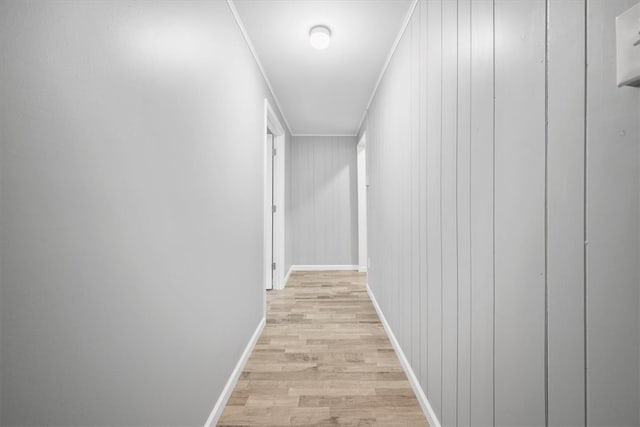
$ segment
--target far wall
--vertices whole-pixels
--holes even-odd
[[[291,248],[287,255],[287,270],[290,265],[356,265],[358,261],[357,218],[357,199],[356,136],[323,136],[321,137],[293,137],[290,146],[289,163],[287,167],[288,198],[287,215],[288,221],[287,228],[288,242]]]

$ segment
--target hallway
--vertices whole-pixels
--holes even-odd
[[[285,290],[268,292],[267,324],[242,374],[219,422],[219,426],[329,425],[428,426],[427,421],[371,302],[365,287],[366,274],[352,271],[324,271],[320,272],[293,272]]]
[[[640,0],[0,0],[0,427],[57,426],[168,427],[354,425],[456,427],[640,427]]]

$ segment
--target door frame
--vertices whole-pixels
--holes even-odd
[[[358,204],[358,272],[367,272],[368,266],[367,219],[367,198],[368,176],[366,153],[366,131],[358,141],[356,150],[357,152],[357,182]]]
[[[263,289],[284,289],[285,221],[285,143],[286,133],[277,115],[267,99],[264,99],[264,131],[263,150],[264,154],[263,175],[264,214],[263,255],[264,276]],[[275,157],[273,173],[273,182],[267,171],[271,169],[269,165],[272,161],[267,131],[273,133],[273,144],[277,153]],[[276,205],[276,213],[272,229],[272,205]],[[272,262],[276,262],[276,268],[272,275]],[[276,195],[272,203],[271,197],[272,194]]]

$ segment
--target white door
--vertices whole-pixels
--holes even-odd
[[[269,133],[267,135],[267,156],[268,154],[266,176],[268,181],[270,181],[270,185],[267,186],[267,196],[268,202],[271,207],[271,219],[268,223],[267,230],[268,239],[267,248],[267,260],[270,260],[267,267],[267,272],[266,289],[273,289],[276,265],[275,262],[276,257],[275,252],[275,226],[276,222],[275,219],[276,209],[274,201],[276,201],[274,191],[275,191],[274,166],[275,151],[274,148],[274,138],[273,134]]]
[[[272,214],[271,219],[272,223],[271,246],[272,250],[271,289],[275,288],[275,282],[277,284],[278,272],[281,267],[277,262],[278,258],[278,249],[277,238],[279,230],[278,227],[278,216],[282,213],[278,211],[281,207],[277,205],[278,196],[277,191],[279,183],[277,181],[278,177],[276,164],[277,151],[274,136],[270,134],[271,162],[271,186]]]

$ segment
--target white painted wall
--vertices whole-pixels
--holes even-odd
[[[615,72],[615,52],[610,51],[615,45],[614,21],[616,16],[636,4],[637,0],[612,1],[589,1],[587,48],[587,58],[589,65],[587,76],[587,150],[586,223],[588,244],[586,253],[587,331],[587,417],[591,425],[612,424],[612,419],[619,425],[640,425],[638,363],[640,358],[639,331],[640,315],[637,302],[640,291],[640,272],[638,263],[640,227],[640,211],[638,193],[640,138],[640,90],[628,87],[619,89],[614,88]]]
[[[203,425],[263,314],[262,238],[264,103],[269,91],[225,1],[175,1],[153,2],[105,1],[36,2],[0,1],[0,177],[1,321],[2,425]]]
[[[291,185],[291,209],[287,216],[291,219],[292,265],[358,265],[357,210],[357,192],[356,137],[334,137],[330,136],[316,137],[296,137],[292,138],[290,155],[291,163],[291,173],[289,181]]]
[[[640,207],[640,91],[615,85],[614,17],[637,2],[632,0],[472,0],[420,0],[372,103],[363,130],[367,132],[370,177],[369,198],[369,283],[442,425],[570,425],[619,426],[640,425],[640,303]]]
[[[548,186],[547,197],[548,211],[547,254],[547,280],[549,321],[548,338],[549,354],[548,377],[550,422],[554,425],[569,425],[579,420],[584,423],[585,407],[585,389],[586,379],[584,374],[585,340],[584,304],[585,298],[584,250],[585,214],[585,104],[585,5],[583,1],[549,3],[549,75],[556,77],[549,80],[547,171]]]
[[[357,190],[358,204],[357,208],[358,212],[358,266],[360,272],[366,272],[367,264],[367,177],[366,162],[367,158],[366,151],[366,137],[362,137],[357,145]]]

